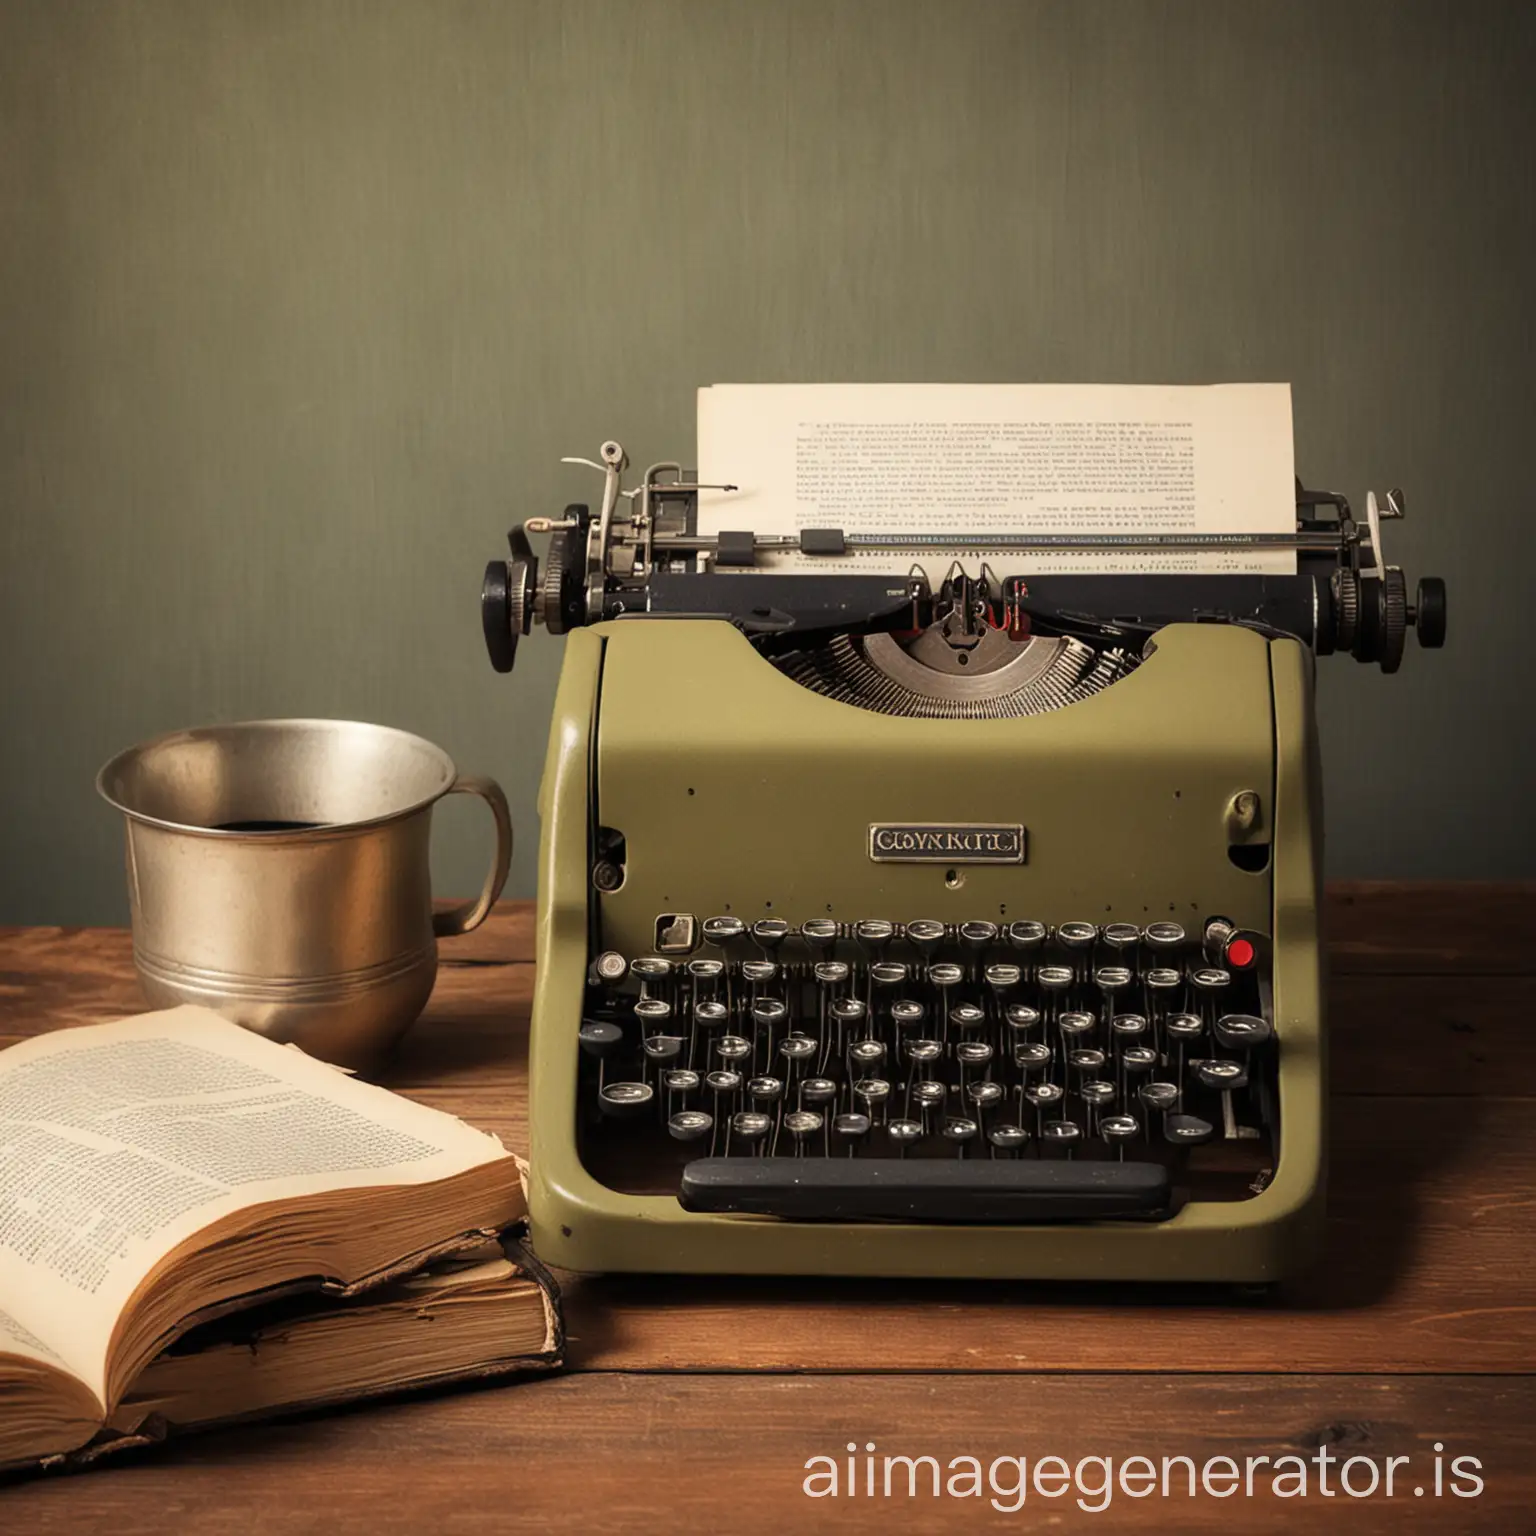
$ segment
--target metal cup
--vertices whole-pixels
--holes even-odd
[[[382,1058],[414,1021],[430,996],[437,968],[436,937],[467,932],[482,923],[505,884],[514,840],[503,790],[490,778],[460,777],[446,752],[407,732],[371,724],[324,720],[272,720],[176,732],[132,748],[108,762],[97,777],[97,791],[126,817],[127,867],[136,969],[151,1005],[204,1004],[244,1026],[337,1064],[358,1067]],[[433,914],[428,857],[432,806],[451,792],[478,795],[489,804],[497,826],[494,864],[476,900]]]

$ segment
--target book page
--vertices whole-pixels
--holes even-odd
[[[249,1206],[337,1189],[430,1182],[507,1155],[499,1142],[450,1116],[364,1083],[199,1008],[184,1007],[99,1026],[60,1030],[0,1052],[0,1296],[21,1327],[100,1393],[105,1351],[117,1315],[157,1259],[222,1216]]]
[[[791,535],[807,528],[839,528],[846,534],[956,534],[974,541],[960,559],[973,574],[984,557],[1000,575],[1157,570],[1295,573],[1294,550],[1012,554],[987,543],[987,534],[1292,533],[1296,525],[1290,388],[1282,383],[1207,386],[783,384],[714,386],[698,391],[699,480],[734,484],[736,492],[700,492],[699,531]],[[903,573],[919,562],[936,582],[956,554],[865,551],[821,559],[793,553],[761,560],[770,569]]]
[[[4,1310],[0,1308],[0,1354],[11,1354],[38,1361],[57,1368],[65,1367],[65,1363],[56,1351]]]

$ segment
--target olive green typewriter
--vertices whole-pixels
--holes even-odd
[[[1410,602],[1402,571],[1382,559],[1381,521],[1401,513],[1400,492],[1357,522],[1342,496],[1298,490],[1295,534],[1250,537],[1296,550],[1297,573],[998,576],[989,565],[894,577],[839,566],[856,537],[830,528],[801,532],[796,547],[827,568],[794,574],[759,569],[785,537],[698,532],[696,482],[676,465],[655,465],[635,492],[621,492],[622,448],[606,443],[604,500],[513,529],[510,557],[487,568],[482,606],[488,649],[502,671],[533,622],[568,636],[542,790],[536,988],[532,1014],[531,1221],[541,1258],[577,1270],[1271,1282],[1309,1257],[1320,1230],[1324,1184],[1326,1057],[1318,917],[1321,811],[1313,700],[1314,656],[1340,650],[1394,672],[1411,629],[1426,647],[1444,641],[1444,585],[1425,579]],[[1114,538],[1115,549],[1204,549],[1208,537]],[[541,562],[528,534],[551,536]]]

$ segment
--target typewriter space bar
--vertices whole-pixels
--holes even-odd
[[[1168,1214],[1171,1201],[1170,1173],[1162,1164],[1146,1162],[850,1158],[712,1157],[693,1160],[683,1171],[679,1199],[685,1208],[701,1212],[769,1215],[795,1219],[880,1220],[955,1223],[1022,1223],[1159,1217]]]

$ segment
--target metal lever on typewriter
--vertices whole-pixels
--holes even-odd
[[[892,1220],[977,1224],[1000,1224],[1136,1218],[1156,1219],[1170,1215],[1172,1188],[1168,1169],[1159,1163],[871,1158],[762,1158],[729,1156],[698,1159],[684,1167],[679,1198],[685,1209],[702,1212],[753,1214],[805,1220]]]

